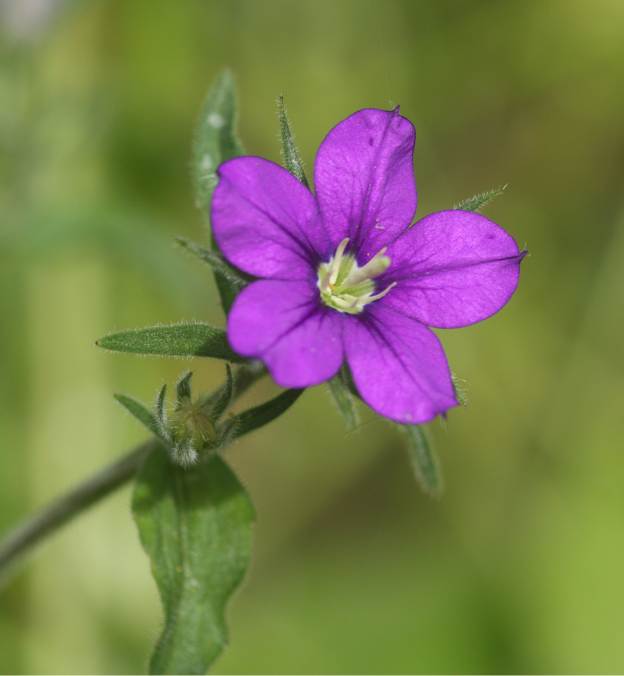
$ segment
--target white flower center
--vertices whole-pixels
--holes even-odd
[[[328,306],[341,312],[352,314],[358,314],[362,312],[365,306],[385,296],[397,283],[393,282],[379,293],[375,293],[375,284],[373,280],[387,270],[391,262],[385,254],[387,247],[383,248],[362,267],[358,265],[354,255],[344,254],[350,239],[345,237],[340,243],[334,255],[329,262],[321,264],[318,269],[318,286],[323,303]]]

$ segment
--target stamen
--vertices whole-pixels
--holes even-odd
[[[353,314],[359,314],[364,310],[365,306],[382,298],[389,293],[396,283],[392,282],[382,291],[374,294],[375,284],[373,280],[384,273],[391,264],[390,258],[385,255],[388,247],[384,247],[363,266],[359,268],[355,256],[345,253],[350,239],[345,237],[340,243],[334,255],[329,262],[321,264],[318,269],[318,286],[322,300],[326,305],[344,313]]]
[[[333,258],[331,262],[332,271],[329,280],[329,285],[331,286],[335,285],[339,274],[344,253],[349,242],[349,238],[344,238],[340,243]]]
[[[348,280],[350,284],[356,284],[362,280],[374,278],[382,274],[390,265],[390,259],[384,255],[387,250],[387,246],[384,247],[362,267],[356,269],[349,275]]]
[[[369,296],[368,301],[370,302],[381,299],[386,295],[397,285],[396,280],[387,286],[384,290],[376,294]]]

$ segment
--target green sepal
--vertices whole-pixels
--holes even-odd
[[[354,397],[349,386],[349,379],[344,368],[328,382],[328,387],[333,399],[345,422],[348,431],[353,431],[359,426],[359,418]]]
[[[250,283],[251,278],[245,275],[228,264],[222,256],[216,251],[211,251],[188,239],[180,237],[176,237],[176,242],[207,264],[212,268],[214,273],[224,279],[236,293],[237,293]]]
[[[210,418],[215,423],[220,419],[232,402],[234,393],[234,382],[230,366],[226,364],[226,381],[222,387],[218,388],[213,397],[210,401],[202,406],[208,410]]]
[[[211,198],[218,181],[216,170],[220,163],[245,153],[236,131],[237,109],[235,84],[230,70],[224,70],[216,79],[208,93],[201,111],[194,138],[192,168],[195,186],[195,202],[208,223]],[[227,314],[239,290],[232,286],[227,277],[215,271],[215,280],[223,308]],[[218,250],[212,236],[211,245],[213,250]]]
[[[224,445],[269,423],[284,413],[292,406],[305,390],[301,389],[289,389],[270,400],[262,404],[232,416],[225,421],[221,427],[221,437]]]
[[[157,395],[154,409],[156,417],[162,428],[162,429],[166,429],[167,421],[166,409],[165,405],[166,401],[166,397],[167,385],[163,384]]]
[[[277,111],[280,130],[281,152],[285,168],[305,186],[309,187],[300,155],[293,136],[285,105],[283,96],[277,97]]]
[[[480,211],[486,207],[491,202],[504,193],[509,184],[505,183],[497,188],[478,193],[459,202],[452,209],[461,209],[461,211]]]
[[[178,405],[179,404],[190,401],[191,399],[191,380],[193,375],[191,371],[185,371],[179,378],[176,384],[176,393]]]
[[[130,413],[140,422],[153,434],[165,442],[166,440],[161,424],[157,416],[138,400],[130,396],[122,394],[113,394],[114,398]]]
[[[466,382],[464,379],[460,378],[453,372],[451,372],[451,378],[454,392],[456,398],[458,402],[461,406],[466,406],[468,401],[468,394],[466,386]]]
[[[469,198],[467,198],[454,205],[453,209],[475,212],[480,211],[497,197],[502,195],[509,185],[507,184],[501,186],[475,195]]]
[[[229,345],[225,331],[202,322],[188,322],[169,325],[160,325],[138,329],[127,330],[108,335],[95,342],[100,347],[113,351],[147,355],[187,357],[210,357],[235,362],[245,362],[243,358],[233,352]]]
[[[426,432],[421,426],[413,425],[397,425],[407,438],[407,448],[409,460],[417,480],[424,492],[433,497],[439,497],[443,491],[443,480],[439,460]]]
[[[151,567],[160,595],[165,617],[164,627],[150,660],[150,674],[204,674],[221,652],[227,641],[225,610],[227,602],[242,580],[250,562],[254,509],[246,492],[232,471],[219,456],[214,455],[207,461],[186,469],[172,465],[163,449],[157,449],[146,460],[138,475],[133,495],[132,509],[142,544],[151,561]]]

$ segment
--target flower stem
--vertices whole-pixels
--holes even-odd
[[[157,439],[151,439],[136,447],[118,460],[100,470],[85,481],[50,503],[40,511],[25,521],[8,534],[0,544],[0,571],[2,571],[31,547],[55,531],[83,511],[124,484],[134,476],[146,456],[160,444]]]
[[[116,461],[100,470],[85,481],[54,500],[31,517],[27,519],[6,535],[0,542],[0,574],[31,548],[88,508],[126,483],[136,474],[144,459],[161,444],[154,438],[140,444]],[[267,372],[260,363],[254,362],[240,367],[234,374],[234,388],[233,399],[239,397]]]

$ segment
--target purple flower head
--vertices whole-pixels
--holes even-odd
[[[366,109],[353,114],[330,131],[318,150],[314,170],[315,196],[281,166],[258,157],[240,157],[221,164],[218,173],[220,180],[212,200],[212,221],[215,239],[226,258],[238,268],[261,279],[248,285],[236,299],[228,319],[228,337],[235,352],[262,360],[279,386],[300,388],[318,384],[334,376],[346,360],[361,397],[378,413],[401,423],[423,423],[457,404],[448,364],[439,340],[428,327],[455,328],[475,323],[495,313],[509,300],[517,286],[522,254],[511,236],[493,222],[476,213],[454,210],[433,213],[412,225],[417,199],[413,168],[414,126],[397,111]]]

